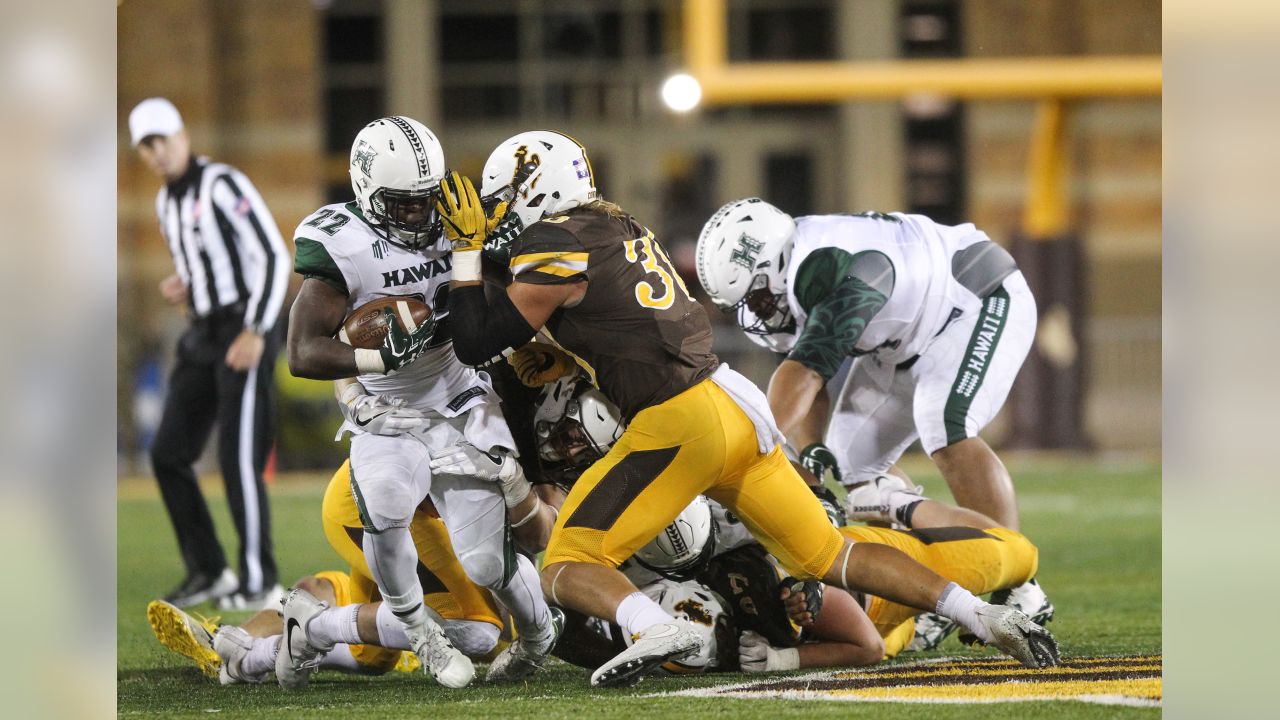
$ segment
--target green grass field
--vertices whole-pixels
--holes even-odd
[[[583,718],[588,717],[693,717],[711,715],[739,718],[806,717],[955,718],[1155,717],[1159,709],[1095,705],[1075,701],[963,705],[829,702],[705,697],[651,697],[657,693],[760,679],[745,675],[712,675],[695,678],[650,678],[632,691],[592,691],[586,671],[557,662],[545,674],[524,686],[487,687],[482,684],[460,691],[446,691],[421,675],[368,678],[322,672],[305,692],[285,693],[274,685],[222,687],[205,679],[185,659],[168,652],[153,639],[145,617],[145,605],[180,579],[181,569],[168,520],[149,482],[122,481],[118,510],[118,714],[124,717],[329,718],[344,716],[462,718],[491,717]],[[1161,653],[1161,469],[1155,465],[1104,465],[1083,460],[1035,461],[1010,459],[1018,490],[1024,531],[1041,549],[1039,578],[1057,607],[1057,618],[1050,624],[1067,658],[1090,655],[1157,654]],[[281,481],[273,490],[274,535],[284,581],[322,569],[338,568],[338,561],[325,542],[318,518],[324,478]],[[939,500],[946,495],[942,484],[927,464],[908,468]],[[226,548],[235,542],[225,504],[219,496],[211,502]],[[991,655],[992,651],[970,651],[951,638],[938,650],[923,656]],[[242,614],[224,617],[224,622],[244,619]]]

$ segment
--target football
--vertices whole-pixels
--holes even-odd
[[[369,301],[355,310],[343,321],[336,338],[356,348],[375,349],[381,346],[387,333],[387,329],[383,310],[391,307],[402,328],[409,332],[415,331],[419,325],[427,320],[432,313],[431,308],[417,297],[407,296],[392,296]]]

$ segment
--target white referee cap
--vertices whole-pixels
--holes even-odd
[[[143,100],[130,112],[129,125],[134,148],[146,137],[152,135],[171,136],[184,128],[180,113],[170,101],[164,98],[155,97]]]

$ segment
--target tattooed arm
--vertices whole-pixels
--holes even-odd
[[[795,347],[775,372],[769,384],[768,398],[779,427],[794,448],[800,449],[821,441],[822,427],[809,416],[816,398],[852,350],[871,320],[887,302],[893,288],[894,276],[893,268],[887,257],[877,252],[864,252],[855,256],[833,247],[807,257],[798,274],[797,299],[803,304],[812,299],[807,320]]]
[[[811,309],[803,331],[788,359],[800,363],[821,376],[824,382],[833,376],[854,347],[871,320],[888,301],[888,296],[872,287],[859,276],[848,276],[834,288],[832,294],[817,304]]]

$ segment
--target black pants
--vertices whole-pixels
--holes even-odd
[[[274,585],[278,578],[270,534],[270,514],[262,474],[274,435],[274,403],[273,370],[279,343],[269,334],[259,367],[246,373],[234,371],[223,362],[227,349],[243,328],[242,313],[232,310],[194,322],[179,342],[176,365],[171,376],[163,416],[151,450],[153,467],[188,573],[220,574],[228,565],[192,466],[206,445],[216,420],[219,439],[218,455],[229,504],[241,542],[239,560],[240,590],[252,594]]]

